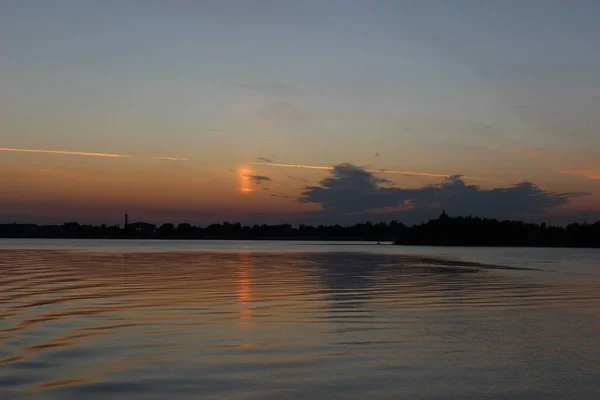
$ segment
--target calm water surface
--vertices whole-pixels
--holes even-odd
[[[142,399],[165,398],[241,399],[600,399],[600,250],[545,249],[406,247],[363,243],[245,242],[71,241],[4,240],[0,242],[0,397],[4,399]]]

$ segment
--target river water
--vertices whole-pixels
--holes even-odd
[[[5,399],[199,399],[587,399],[600,398],[600,250],[566,249],[409,247],[367,243],[176,241],[1,240],[0,245],[0,398]]]

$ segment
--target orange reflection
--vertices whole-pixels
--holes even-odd
[[[239,261],[236,270],[236,292],[238,300],[238,308],[240,315],[239,319],[246,320],[252,318],[252,309],[248,306],[252,301],[251,279],[252,265],[251,257],[249,253],[243,253],[239,255]]]

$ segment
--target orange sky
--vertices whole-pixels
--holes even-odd
[[[42,212],[44,216],[41,220],[57,222],[69,217],[99,222],[120,223],[122,214],[127,212],[136,217],[162,222],[173,219],[177,222],[190,220],[197,223],[217,222],[231,218],[261,221],[253,215],[266,215],[285,222],[286,215],[293,216],[300,212],[320,210],[320,205],[296,202],[305,185],[316,185],[331,173],[330,168],[305,168],[274,166],[251,162],[234,166],[226,170],[191,162],[129,158],[71,158],[63,154],[43,155],[14,153],[12,162],[3,164],[0,170],[0,180],[3,186],[11,189],[3,192],[3,200],[14,214],[33,219]],[[596,196],[587,196],[573,201],[569,204],[547,212],[551,215],[576,214],[581,211],[592,212],[599,211]],[[378,173],[377,176],[393,179],[404,187],[413,188],[439,182],[441,178],[427,174],[411,176]],[[560,184],[554,179],[545,182],[542,176],[537,181],[545,187],[555,186],[562,191],[578,191],[587,178],[561,174]],[[483,179],[469,182],[485,188],[504,187],[509,185]],[[271,181],[253,182],[252,175],[268,176]],[[378,210],[378,215],[384,212],[401,210],[392,207]]]

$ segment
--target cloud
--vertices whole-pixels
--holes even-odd
[[[261,184],[264,182],[272,181],[272,179],[266,176],[258,175],[247,174],[244,176],[248,177],[251,180],[256,184]]]
[[[414,189],[393,188],[381,186],[388,181],[376,177],[370,172],[351,164],[341,164],[334,167],[330,175],[321,181],[319,186],[307,186],[299,198],[299,202],[319,204],[322,208],[319,214],[345,220],[353,216],[358,219],[363,219],[376,214],[381,217],[383,209],[396,210],[386,215],[410,222],[417,222],[434,216],[444,209],[452,215],[471,215],[504,219],[521,218],[529,218],[541,215],[547,210],[566,204],[574,198],[588,195],[590,193],[555,193],[543,190],[531,182],[523,182],[504,188],[482,189],[478,186],[466,184],[462,175],[455,175],[445,178],[441,183]]]
[[[396,205],[403,201],[399,197],[399,193],[393,193],[386,189],[379,186],[382,181],[371,173],[351,164],[341,164],[334,167],[331,171],[331,175],[320,182],[320,186],[307,186],[298,201],[320,204],[325,211],[333,211],[337,213],[349,213],[364,212],[371,209]]]
[[[257,160],[261,162],[267,163],[271,163],[274,161],[272,160],[267,158],[261,157],[260,156]]]

